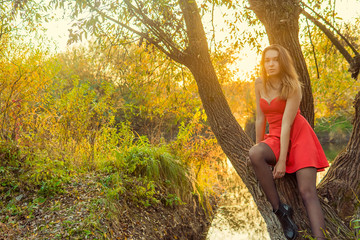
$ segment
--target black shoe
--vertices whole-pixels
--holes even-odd
[[[296,238],[298,234],[298,229],[296,225],[292,219],[293,211],[293,209],[289,206],[285,204],[281,203],[279,204],[279,208],[275,211],[274,212],[277,216],[282,226],[284,234],[285,235],[287,239],[293,240],[296,239]]]

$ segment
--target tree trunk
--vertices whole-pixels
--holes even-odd
[[[318,187],[319,192],[323,199],[327,201],[333,209],[335,209],[338,215],[349,224],[350,218],[354,215],[356,210],[355,207],[359,204],[360,188],[359,180],[360,178],[360,92],[357,93],[354,103],[355,114],[353,122],[353,128],[351,136],[347,146],[344,151],[337,156],[327,174],[321,183]]]
[[[285,239],[280,226],[271,210],[272,209],[258,183],[248,157],[248,151],[254,143],[246,134],[233,116],[224,96],[213,68],[210,62],[210,58],[204,56],[199,59],[192,59],[188,66],[194,76],[197,83],[201,99],[208,118],[208,121],[222,149],[231,162],[236,171],[252,195],[268,227],[268,231],[272,239]]]
[[[302,114],[308,121],[313,128],[314,125],[314,109],[313,98],[310,80],[305,60],[301,50],[299,39],[299,25],[298,21],[301,9],[295,6],[300,2],[297,0],[269,0],[265,1],[253,0],[248,0],[250,7],[265,27],[270,44],[279,44],[285,47],[290,53],[294,61],[295,67],[299,76],[300,81],[303,83],[303,98],[300,107]]]
[[[207,42],[198,9],[194,1],[180,0],[180,5],[183,12],[187,27],[189,39],[189,47],[185,52],[187,57],[181,62],[190,69],[197,83],[199,94],[211,128],[215,135],[220,146],[247,187],[252,195],[267,224],[270,235],[273,239],[283,239],[283,234],[280,225],[276,220],[276,216],[272,213],[270,204],[268,203],[262,190],[259,186],[248,157],[248,151],[254,143],[245,133],[234,117],[227,102],[220,85],[215,71],[210,58]]]

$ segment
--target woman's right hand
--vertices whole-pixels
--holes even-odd
[[[273,170],[273,178],[275,179],[284,177],[286,168],[286,162],[284,161],[278,161],[275,166]]]

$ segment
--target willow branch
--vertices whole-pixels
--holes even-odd
[[[136,7],[129,2],[128,0],[124,0],[124,1],[130,10],[131,9],[134,13],[134,14],[138,19],[141,22],[155,34],[158,38],[162,40],[162,41],[167,47],[170,51],[171,52],[177,52],[179,55],[179,51],[176,45],[158,25],[158,24],[147,16],[141,9]]]
[[[178,20],[177,24],[178,22],[176,29],[172,35],[171,36],[172,39],[176,34],[177,33],[178,33],[181,28],[182,30],[182,24],[181,23],[183,20],[183,15],[180,20]]]
[[[312,40],[311,35],[310,27],[308,21],[307,17],[306,19],[307,27],[308,27],[308,31],[310,42],[311,43],[313,52],[314,58],[315,63],[317,72],[317,76],[318,80],[320,78],[318,66],[316,54],[315,49],[315,47]]]
[[[317,16],[321,19],[329,26],[333,29],[334,29],[337,34],[343,39],[352,50],[353,51],[355,55],[359,55],[359,54],[352,44],[348,41],[346,37],[341,34],[339,30],[332,25],[332,24],[310,7],[308,5],[301,1],[302,4],[309,9]]]
[[[92,4],[87,1],[86,3],[90,8],[92,10],[99,14],[103,17],[121,26],[129,31],[134,33],[145,39],[150,43],[152,44],[169,57],[175,61],[182,63],[183,61],[183,57],[182,55],[183,53],[179,51],[175,53],[174,51],[168,51],[163,47],[159,44],[159,41],[157,41],[151,37],[146,33],[141,32],[117,20],[110,16],[109,16],[93,6]]]
[[[342,45],[339,41],[329,29],[324,25],[303,9],[302,12],[303,15],[321,29],[324,33],[330,40],[340,52],[342,54],[349,64],[352,64],[353,61],[351,56],[348,52]]]

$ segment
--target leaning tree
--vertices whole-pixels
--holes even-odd
[[[148,43],[156,47],[174,61],[187,67],[194,76],[202,103],[208,118],[208,122],[224,152],[230,160],[233,166],[251,193],[268,227],[268,231],[272,239],[284,239],[280,225],[272,213],[271,208],[258,184],[248,158],[248,151],[254,143],[246,134],[235,119],[228,105],[220,85],[210,57],[206,34],[201,19],[200,9],[195,0],[172,0],[156,1],[134,0],[111,1],[99,0],[76,0],[71,9],[74,17],[79,19],[78,24],[79,30],[71,32],[71,36],[75,39],[85,34],[90,33],[100,40],[106,38],[112,41],[116,40],[122,41],[124,36],[131,39],[135,35]],[[358,93],[355,103],[355,112],[354,126],[351,138],[345,152],[338,156],[319,188],[320,198],[326,217],[327,228],[332,239],[349,239],[353,234],[346,221],[346,217],[355,215],[354,200],[359,191],[359,159],[360,97]],[[303,9],[298,0],[270,0],[262,1],[248,0],[250,7],[265,26],[270,42],[281,44],[288,48],[295,59],[297,69],[304,86],[304,99],[301,105],[301,109],[307,119],[313,125],[314,111],[310,81],[298,38],[299,25],[298,20]],[[295,220],[301,230],[309,231],[310,227],[303,207],[296,190],[296,182],[293,176],[288,176],[284,179],[277,180],[281,198],[296,208]],[[52,0],[55,5],[66,8],[64,1]],[[230,5],[232,1],[223,1]],[[346,207],[347,211],[345,215],[343,211]]]

